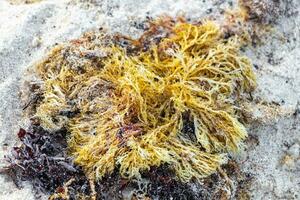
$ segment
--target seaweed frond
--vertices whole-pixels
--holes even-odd
[[[242,140],[247,136],[245,128],[237,119],[235,112],[235,104],[241,100],[241,93],[253,90],[255,86],[255,79],[249,59],[239,54],[239,40],[236,36],[225,40],[219,27],[213,22],[207,21],[199,25],[191,24],[184,22],[170,23],[168,27],[168,35],[142,51],[129,54],[128,49],[112,42],[109,37],[102,34],[88,34],[81,40],[72,41],[69,45],[55,48],[49,56],[36,67],[38,73],[42,80],[43,100],[37,108],[36,117],[40,118],[43,127],[50,129],[58,129],[66,126],[70,133],[68,143],[70,152],[74,157],[77,164],[83,167],[88,176],[100,179],[118,169],[121,175],[126,178],[141,178],[142,171],[149,171],[151,167],[166,164],[173,170],[181,181],[186,182],[193,178],[199,179],[213,173],[220,165],[226,161],[226,152],[238,152]],[[191,136],[183,130],[187,120],[192,126]]]

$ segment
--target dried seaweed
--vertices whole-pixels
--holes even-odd
[[[128,178],[140,178],[141,173],[148,170],[153,166],[157,167],[163,164],[169,164],[176,172],[181,181],[187,182],[193,178],[202,178],[214,172],[220,164],[225,163],[224,153],[229,151],[236,152],[247,133],[244,127],[236,118],[233,104],[237,102],[241,93],[251,91],[255,86],[255,79],[250,62],[247,58],[239,55],[239,41],[237,37],[232,37],[224,39],[218,26],[210,21],[197,25],[166,19],[166,21],[157,22],[152,31],[146,32],[146,36],[131,42],[141,52],[128,55],[126,48],[110,43],[105,34],[91,34],[64,47],[60,46],[54,49],[44,61],[37,65],[36,69],[43,83],[43,100],[37,108],[36,116],[40,119],[43,127],[53,130],[66,127],[70,133],[68,145],[76,163],[83,167],[88,175],[99,179],[113,172],[119,165],[121,176]],[[184,125],[183,115],[189,112],[189,121],[194,124],[193,141],[186,137],[181,131]],[[158,42],[152,42],[149,48],[149,37],[157,30],[165,30],[168,34]],[[88,52],[99,52],[95,59],[86,56]],[[61,113],[75,113],[71,117]],[[145,49],[138,47],[145,44]]]

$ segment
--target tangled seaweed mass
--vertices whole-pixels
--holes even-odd
[[[64,127],[69,131],[68,142],[69,153],[75,158],[75,163],[82,167],[86,175],[92,179],[100,179],[116,170],[126,179],[141,179],[141,173],[149,171],[151,167],[158,167],[166,163],[181,181],[186,182],[194,178],[199,179],[207,176],[216,171],[219,166],[226,161],[226,153],[238,151],[242,141],[247,135],[245,128],[237,119],[236,109],[243,93],[249,92],[255,88],[255,79],[249,59],[240,55],[240,40],[236,37],[225,38],[220,29],[214,22],[208,21],[201,24],[192,24],[181,21],[173,21],[163,22],[158,20],[152,24],[148,31],[138,40],[117,36],[113,37],[103,32],[85,34],[81,39],[71,41],[69,44],[55,47],[47,58],[35,67],[41,80],[42,99],[37,105],[35,117],[39,119],[43,127],[49,130],[58,130]],[[185,131],[187,124],[192,131]]]

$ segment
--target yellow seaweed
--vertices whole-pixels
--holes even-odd
[[[214,22],[207,21],[202,24],[195,25],[183,22],[175,23],[171,28],[171,34],[145,51],[134,54],[127,53],[126,49],[112,43],[104,43],[105,38],[104,34],[92,35],[90,40],[74,41],[68,47],[60,46],[55,48],[49,56],[35,68],[43,81],[42,87],[44,99],[37,108],[36,114],[45,128],[52,129],[67,127],[70,133],[68,141],[70,153],[74,157],[77,164],[83,167],[88,176],[99,179],[117,169],[124,178],[141,178],[141,173],[150,169],[150,167],[166,164],[173,170],[181,181],[186,182],[194,178],[199,179],[207,176],[216,171],[219,166],[226,161],[226,152],[237,152],[241,143],[247,134],[245,128],[236,118],[234,104],[239,100],[239,94],[251,91],[255,86],[255,79],[249,59],[240,55],[238,37],[223,39],[222,32]],[[194,139],[187,136],[183,129],[185,122],[184,116],[188,116],[188,120],[194,125]],[[85,59],[86,52],[98,52],[97,60]],[[78,112],[74,116],[70,117],[63,115],[62,111]],[[65,52],[74,53],[66,56]]]

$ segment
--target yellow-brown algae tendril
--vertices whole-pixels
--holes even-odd
[[[240,55],[238,37],[232,37],[224,40],[219,27],[213,22],[207,21],[200,25],[195,25],[183,22],[171,23],[168,36],[156,44],[152,44],[148,50],[134,54],[127,54],[126,49],[117,45],[101,42],[106,40],[103,34],[88,36],[84,40],[74,41],[67,47],[58,47],[41,63],[36,67],[43,82],[42,86],[44,99],[37,108],[36,116],[40,118],[43,126],[49,129],[58,129],[64,126],[68,128],[70,133],[68,143],[71,153],[74,157],[77,164],[83,167],[87,175],[100,179],[104,176],[113,172],[117,165],[121,175],[126,178],[141,178],[141,172],[149,170],[153,166],[167,164],[175,171],[177,176],[181,181],[186,182],[193,178],[197,179],[210,175],[226,160],[225,153],[238,151],[241,142],[247,135],[245,128],[237,119],[235,115],[234,104],[239,98],[239,94],[251,91],[255,86],[255,79],[249,59]],[[195,130],[195,140],[188,138],[182,130],[184,125],[183,115],[187,112]],[[61,114],[62,111],[79,112],[71,117]]]

